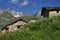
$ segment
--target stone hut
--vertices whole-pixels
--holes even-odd
[[[28,23],[27,22],[21,19],[19,19],[15,21],[9,24],[8,24],[2,28],[2,33],[10,31],[16,30],[20,28],[24,25]]]
[[[48,18],[52,16],[55,16],[60,15],[60,7],[43,7],[42,9],[41,16],[43,16],[43,18]]]

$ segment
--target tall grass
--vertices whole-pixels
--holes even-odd
[[[60,40],[60,16],[56,16],[56,17],[49,18],[45,18],[37,20],[37,22],[35,23],[30,23],[24,26],[22,29],[12,32],[5,33],[0,35],[0,40]]]

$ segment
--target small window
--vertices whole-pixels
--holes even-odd
[[[59,13],[58,9],[56,12]]]
[[[17,28],[21,28],[22,25],[17,25]]]
[[[6,27],[5,30],[9,30],[10,29]]]

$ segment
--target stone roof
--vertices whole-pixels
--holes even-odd
[[[14,25],[13,24],[19,21],[24,21],[22,22],[28,23],[22,19],[18,19],[8,24],[1,28],[2,29],[3,29],[8,26],[10,25]]]
[[[55,11],[58,10],[59,12],[60,8],[60,7],[45,7],[41,8],[43,9],[51,11]]]

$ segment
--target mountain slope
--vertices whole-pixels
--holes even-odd
[[[25,16],[21,13],[23,12],[17,12],[14,10],[8,10],[8,12],[12,14],[14,17],[18,17]]]
[[[34,16],[37,18],[42,18],[41,13],[41,11],[38,11]]]

